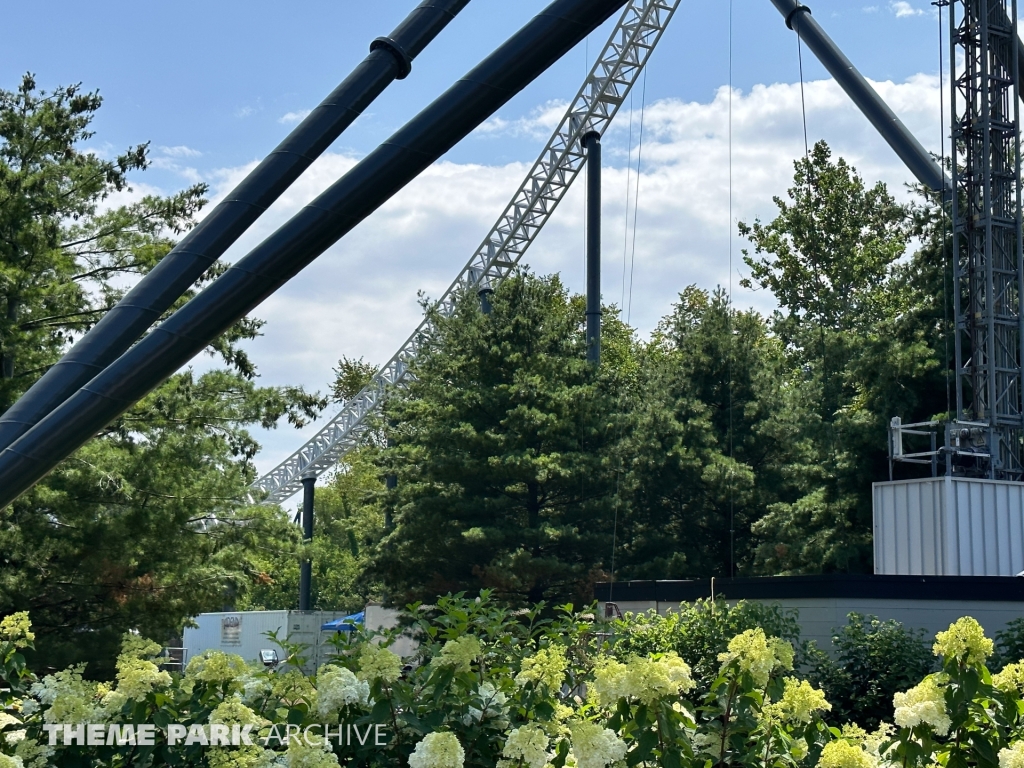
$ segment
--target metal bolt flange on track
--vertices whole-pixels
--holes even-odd
[[[473,257],[436,304],[444,316],[452,314],[459,296],[485,287],[494,288],[509,275],[557,207],[584,164],[583,136],[594,131],[602,135],[621,107],[679,5],[680,0],[633,0],[626,8],[599,57],[565,116],[512,200]],[[302,488],[301,478],[311,473],[318,475],[333,468],[346,453],[360,444],[372,427],[372,415],[377,412],[391,389],[407,384],[411,377],[410,366],[432,335],[431,321],[425,319],[395,355],[376,373],[370,383],[352,399],[348,400],[326,426],[290,457],[252,485],[253,497],[265,503],[283,503]]]

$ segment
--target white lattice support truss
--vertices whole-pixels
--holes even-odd
[[[681,0],[631,0],[583,85],[557,129],[503,214],[454,282],[436,304],[441,316],[450,316],[460,296],[496,286],[509,275],[552,214],[585,163],[581,138],[593,130],[603,135],[638,78]],[[265,503],[282,503],[301,489],[302,476],[319,475],[335,466],[348,451],[356,447],[371,427],[371,415],[377,412],[391,389],[402,386],[411,379],[410,366],[433,333],[430,319],[425,319],[400,349],[359,394],[347,401],[329,423],[299,450],[253,485],[254,494]]]

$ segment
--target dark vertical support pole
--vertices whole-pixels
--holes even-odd
[[[393,511],[392,504],[393,498],[390,492],[385,507],[385,530],[388,531],[392,530],[394,526]],[[388,492],[397,489],[397,475],[392,473],[385,476],[385,486]],[[385,435],[385,447],[391,447],[391,440]],[[388,420],[388,428],[394,428],[396,425],[394,421]]]
[[[309,543],[313,539],[315,487],[316,475],[308,475],[301,478],[303,489],[302,524],[304,542]],[[311,611],[311,561],[308,555],[304,555],[300,566],[299,611]]]
[[[587,266],[586,283],[587,287],[586,326],[587,360],[595,366],[600,366],[601,308],[601,148],[600,135],[596,132],[590,132],[582,138],[587,154],[587,247],[586,262]]]
[[[479,297],[481,305],[481,310],[484,315],[490,315],[492,312],[492,307],[490,297],[494,292],[492,288],[489,287],[479,290]]]
[[[385,530],[391,531],[394,526],[393,512],[389,499],[389,501],[385,509]],[[386,476],[385,482],[387,491],[393,491],[397,486],[397,476],[393,474],[390,474]]]

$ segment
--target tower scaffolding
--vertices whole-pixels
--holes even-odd
[[[1022,401],[1022,333],[1021,288],[1024,283],[1020,213],[1021,207],[1019,133],[1018,68],[1015,0],[953,0],[950,9],[952,80],[952,145],[954,194],[952,200],[956,394],[956,421],[962,424],[950,431],[954,473],[991,479],[1024,480],[1021,440],[1024,435],[1024,405]],[[958,57],[964,66],[957,72]]]

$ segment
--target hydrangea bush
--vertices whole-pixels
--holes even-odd
[[[869,733],[852,722],[837,728],[825,722],[831,707],[824,694],[798,675],[792,644],[755,627],[736,634],[708,667],[711,679],[697,680],[691,667],[676,653],[623,653],[608,626],[568,606],[508,613],[493,605],[486,593],[476,601],[450,596],[429,609],[412,605],[408,618],[421,639],[420,654],[410,668],[389,649],[398,632],[362,633],[352,642],[337,643],[335,657],[310,677],[299,671],[301,649],[284,644],[290,662],[274,672],[256,668],[238,657],[214,651],[192,659],[183,674],[168,674],[155,663],[160,646],[137,637],[126,637],[112,684],[89,682],[77,666],[36,680],[26,669],[22,651],[33,646],[27,614],[8,616],[0,627],[0,768],[42,768],[46,766],[209,766],[213,768],[325,768],[339,765],[416,768],[603,768],[626,766],[777,768],[1024,768],[1024,660],[991,675],[985,665],[994,648],[974,619],[964,618],[937,636],[934,648],[942,669],[894,697],[891,720]],[[279,723],[299,729],[326,724],[374,736],[329,743],[274,739],[241,746],[169,745],[159,736],[154,745],[49,746],[45,726],[53,723],[180,724],[200,735],[245,728],[268,737]]]

